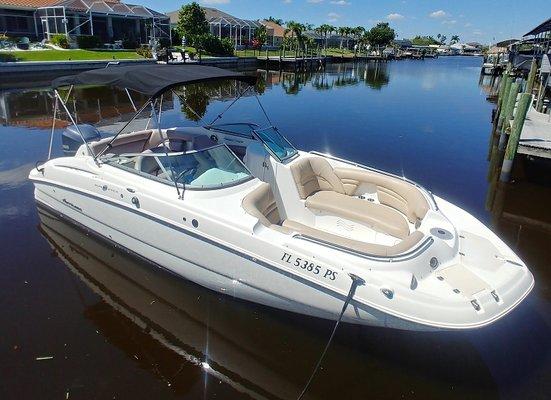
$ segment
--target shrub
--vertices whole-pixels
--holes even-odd
[[[158,42],[159,44],[159,48],[167,48],[171,47],[171,43],[169,38],[163,37],[161,38],[160,38]]]
[[[221,40],[217,37],[211,34],[205,34],[207,35],[202,35],[196,38],[196,47],[208,53],[213,55],[226,56],[232,56],[234,53],[234,48],[233,43],[230,38],[225,38]]]
[[[101,47],[101,40],[98,36],[86,35],[80,35],[76,37],[77,44],[80,49],[84,49],[97,48]]]
[[[124,49],[134,49],[138,47],[139,45],[138,41],[133,38],[128,38],[124,37],[122,41],[122,45]]]
[[[138,55],[140,55],[145,58],[153,58],[151,50],[148,46],[143,45],[145,46],[141,46],[135,50]]]
[[[16,57],[12,54],[8,53],[0,53],[0,62],[13,62],[17,61]]]
[[[176,29],[172,28],[171,27],[171,32],[172,42],[173,44],[178,46],[181,45],[182,38],[178,31]]]
[[[69,42],[68,38],[64,35],[60,34],[55,34],[57,35],[52,35],[50,39],[50,43],[57,46],[66,49],[70,48],[69,47]]]

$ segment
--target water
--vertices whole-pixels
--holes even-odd
[[[37,209],[27,174],[37,160],[46,159],[52,106],[48,93],[37,89],[1,93],[0,108],[6,119],[0,130],[0,237],[2,243],[0,289],[0,398],[145,398],[272,398],[293,399],[301,391],[330,333],[332,323],[262,307],[220,295],[164,273]],[[536,289],[513,313],[489,327],[471,332],[420,333],[342,325],[306,398],[545,398],[551,389],[549,277],[551,230],[551,188],[524,178],[523,170],[534,165],[518,163],[515,183],[497,191],[491,212],[485,209],[488,187],[486,158],[492,108],[479,84],[479,58],[450,57],[423,61],[403,61],[384,64],[333,65],[324,73],[297,74],[261,71],[260,98],[271,118],[299,149],[318,150],[405,175],[463,207],[496,230],[529,265],[536,278]],[[80,120],[113,125],[127,118],[132,109],[123,92],[94,89],[78,90],[80,100],[75,106]],[[240,88],[226,84],[189,87],[184,96],[203,120],[211,122]],[[246,96],[226,114],[223,121],[263,121],[254,97]],[[182,118],[178,99],[165,99],[163,123],[192,125],[198,117],[189,110]],[[54,142],[54,154],[61,155],[59,133]]]

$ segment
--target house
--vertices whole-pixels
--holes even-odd
[[[394,44],[400,49],[404,50],[412,47],[413,45],[412,41],[408,39],[400,39],[398,40],[394,40]]]
[[[285,34],[285,28],[278,24],[272,21],[262,20],[259,22],[266,27],[267,31],[267,40],[266,45],[274,47],[279,47],[282,45]]]
[[[92,35],[100,37],[103,42],[128,39],[140,43],[147,43],[152,39],[164,38],[170,40],[169,16],[140,5],[127,4],[117,0],[0,0],[0,32],[13,37],[21,37],[25,36],[37,40],[48,39],[55,34],[62,34],[67,36]]]
[[[206,20],[209,24],[211,33],[221,39],[223,38],[227,38],[231,39],[237,49],[238,47],[251,44],[255,30],[261,26],[261,22],[257,21],[240,19],[222,11],[211,7],[201,7],[205,13]],[[170,23],[173,27],[177,24],[179,17],[179,10],[167,13],[170,19]]]

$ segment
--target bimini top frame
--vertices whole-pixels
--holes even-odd
[[[156,121],[159,132],[162,137],[160,122],[163,94],[175,87],[183,85],[225,79],[230,79],[248,83],[248,91],[256,82],[256,77],[214,67],[198,65],[163,65],[157,64],[109,67],[109,63],[107,68],[83,72],[79,74],[61,77],[53,80],[51,86],[55,94],[55,102],[54,113],[48,158],[50,160],[58,106],[62,106],[81,137],[88,150],[89,154],[93,156],[95,161],[109,149],[114,141],[139,114],[149,106],[151,106],[151,119]],[[125,90],[136,112],[133,118],[124,125],[111,139],[105,148],[97,154],[94,155],[67,106],[67,102],[75,85],[85,85],[110,86]],[[130,95],[129,89],[146,95],[150,98],[138,110],[135,105]],[[60,87],[70,87],[65,99],[63,99],[59,92]],[[155,104],[159,107],[158,117],[155,111]],[[165,152],[168,152],[164,139]],[[176,189],[180,193],[177,184]]]
[[[52,81],[52,89],[77,85],[100,85],[109,86],[132,90],[146,95],[152,98],[158,97],[163,93],[174,87],[189,84],[224,79],[231,79],[245,82],[253,86],[256,82],[256,76],[244,75],[240,73],[226,70],[215,67],[190,64],[182,65],[151,64],[147,65],[120,66],[86,71],[76,75],[60,77]]]
[[[249,88],[256,83],[256,77],[214,67],[197,65],[166,65],[154,64],[152,65],[139,65],[114,67],[83,72],[79,74],[61,77],[53,80],[51,85],[56,95],[56,102],[54,112],[54,125],[52,129],[52,136],[55,125],[55,118],[59,102],[65,110],[82,138],[90,153],[96,161],[114,141],[139,114],[149,106],[152,106],[152,114],[155,114],[154,103],[162,104],[162,95],[176,86],[225,79],[238,80],[249,84]],[[104,150],[97,154],[92,154],[88,145],[66,106],[74,85],[91,85],[116,87],[125,90],[136,112],[133,118],[125,124],[119,132],[114,135]],[[129,90],[135,91],[150,96],[138,111],[130,95]],[[60,87],[69,87],[69,92],[64,100],[57,91]],[[48,159],[51,155],[51,144]]]

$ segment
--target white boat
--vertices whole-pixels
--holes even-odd
[[[521,259],[486,226],[464,210],[436,196],[410,180],[326,154],[296,150],[268,119],[266,127],[248,123],[218,124],[160,129],[161,96],[179,85],[217,79],[236,79],[253,85],[256,78],[212,67],[198,66],[149,65],[145,66],[113,67],[56,79],[52,84],[56,98],[74,124],[63,137],[70,151],[71,137],[77,134],[84,142],[71,157],[53,158],[30,172],[37,203],[161,267],[212,290],[261,304],[311,316],[360,324],[411,330],[464,329],[483,327],[506,315],[526,297],[535,283],[532,275]],[[102,139],[92,126],[76,125],[57,89],[78,84],[105,84],[141,93],[151,97],[136,114],[151,106],[151,120],[158,126]]]

